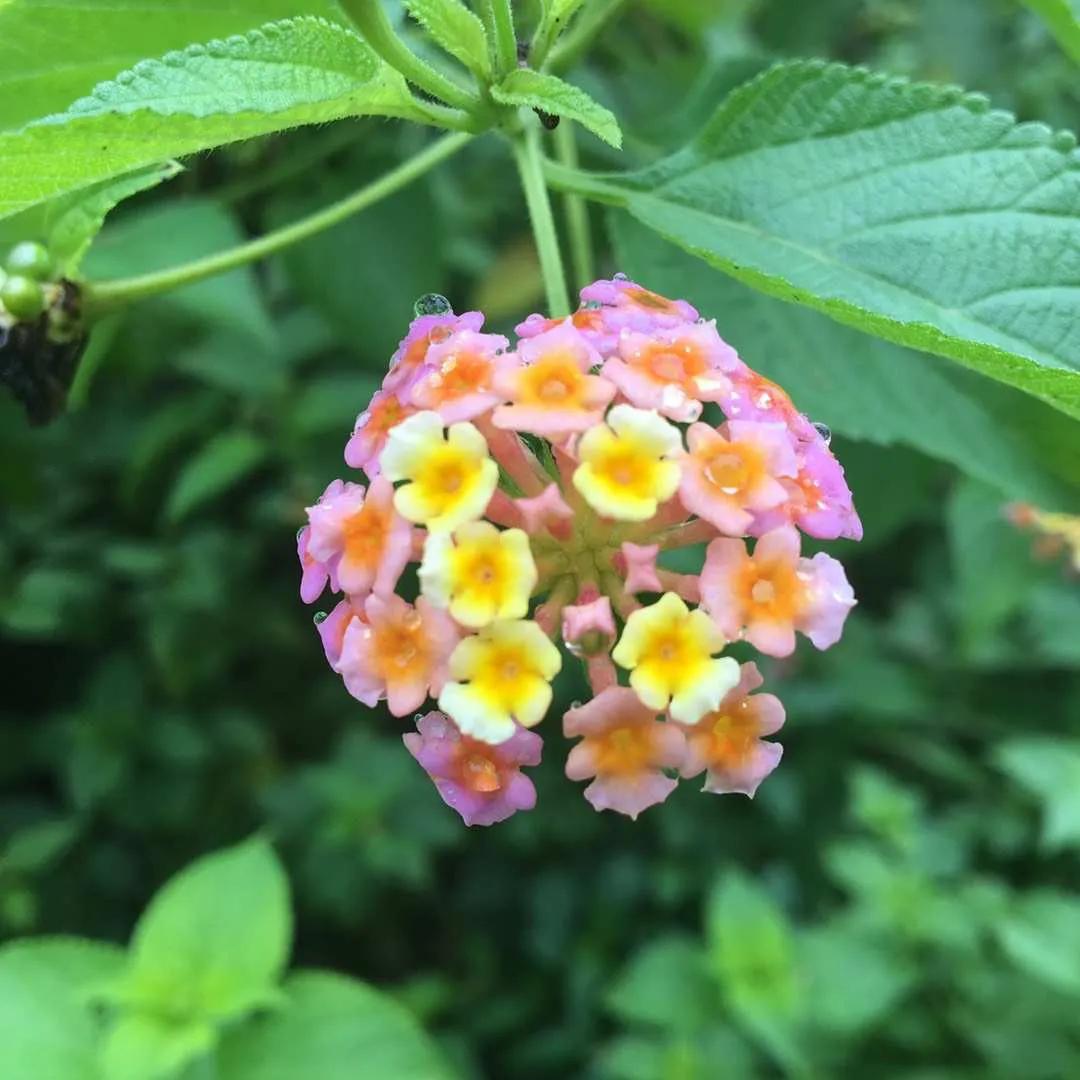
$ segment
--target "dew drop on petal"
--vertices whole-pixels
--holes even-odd
[[[629,276],[622,272],[618,272],[613,275],[613,281],[629,281]]]
[[[757,407],[761,409],[767,409],[771,407],[773,403],[772,396],[766,391],[762,391],[755,397],[754,402]]]
[[[395,665],[401,668],[407,667],[415,658],[418,651],[414,644],[408,643],[403,643],[394,657]]]
[[[822,439],[826,446],[830,445],[832,437],[831,429],[823,423],[819,422],[813,422],[813,426]]]
[[[697,421],[702,416],[703,407],[701,403],[696,401],[689,401],[686,406],[684,419],[689,422]]]
[[[582,305],[583,309],[589,311],[593,311],[601,309],[604,305],[599,301],[595,300],[591,300],[586,302]]]
[[[413,631],[418,630],[422,623],[422,617],[419,611],[414,608],[412,608],[403,615],[401,620],[402,624],[407,630]]]
[[[317,627],[328,618],[328,613],[325,611],[319,611],[313,614],[313,622]]]
[[[577,641],[568,641],[565,643],[568,652],[572,655],[579,658],[583,656],[585,651],[583,645]]]
[[[674,384],[667,384],[663,389],[661,393],[661,404],[664,409],[673,410],[680,409],[687,401],[687,396],[684,390],[680,387]]]
[[[354,433],[362,429],[370,421],[371,417],[369,410],[360,413],[356,420],[354,427]]]
[[[414,312],[417,317],[428,315],[439,315],[452,314],[453,310],[449,300],[440,294],[430,293],[419,297],[414,304]]]
[[[303,526],[298,529],[297,534],[297,541],[301,538],[304,533],[307,526]]]

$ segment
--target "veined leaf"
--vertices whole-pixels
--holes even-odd
[[[1080,487],[1080,423],[1035,399],[944,360],[870,337],[805,309],[773,299],[707,267],[624,214],[612,214],[612,229],[619,268],[662,294],[689,299],[707,317],[716,317],[720,334],[742,352],[747,363],[784,386],[799,408],[842,435],[884,445],[903,444],[946,462],[1016,498],[1065,509],[1078,504]]]
[[[221,433],[204,446],[201,451],[186,464],[179,476],[167,502],[166,515],[169,521],[177,522],[204,503],[222,494],[238,483],[260,465],[266,459],[268,448],[264,441],[244,430]]]
[[[490,73],[490,61],[486,31],[481,20],[459,0],[405,0],[405,5],[411,15],[423,26],[434,41],[468,68],[483,77]]]
[[[732,93],[694,144],[641,173],[593,181],[568,170],[552,172],[566,187],[625,206],[636,218],[671,241],[763,292],[803,304],[887,340],[944,355],[1080,417],[1080,157],[1074,138],[987,108],[985,101],[951,88],[917,85],[834,64],[795,62],[776,67]]]
[[[622,136],[616,117],[581,89],[554,76],[525,69],[517,69],[492,88],[492,96],[502,104],[530,107],[577,122],[614,147],[621,148]]]
[[[158,56],[193,43],[247,32],[267,22],[303,14],[335,18],[339,10],[336,0],[214,0],[123,0],[50,0],[44,12],[40,0],[8,0],[0,3],[0,130],[18,127],[34,119],[60,111],[98,84],[148,57]]]
[[[1023,0],[1027,5],[1042,17],[1063,50],[1080,64],[1080,0]]]
[[[40,241],[48,247],[61,273],[69,276],[74,273],[91,243],[102,227],[106,216],[119,202],[169,179],[182,170],[175,161],[166,161],[39,204],[20,214],[4,219],[0,224],[0,244],[27,239]]]
[[[303,17],[269,24],[247,34],[188,48],[135,66],[73,104],[69,110],[0,136],[0,219],[46,199],[166,159],[290,127],[364,114],[420,118],[403,78],[383,63],[355,32],[322,19]]]

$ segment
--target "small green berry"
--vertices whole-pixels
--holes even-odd
[[[29,321],[38,317],[45,308],[45,297],[40,284],[31,278],[21,275],[9,275],[0,288],[0,301],[10,314],[20,321]]]
[[[46,247],[38,242],[26,241],[17,244],[10,250],[5,261],[5,267],[11,275],[23,275],[38,281],[48,280],[53,272],[53,260]]]

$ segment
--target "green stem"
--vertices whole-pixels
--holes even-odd
[[[493,38],[494,54],[494,67],[497,80],[517,68],[517,44],[511,4],[511,0],[486,0],[486,14]]]
[[[450,105],[472,113],[482,105],[480,98],[421,59],[403,43],[388,20],[380,0],[341,0],[342,6],[370,47],[388,64],[399,72],[410,82]]]
[[[129,278],[87,284],[83,296],[85,314],[90,319],[94,319],[126,305],[230,270],[265,257],[303,240],[334,225],[397,191],[458,151],[470,141],[471,135],[456,133],[443,137],[412,158],[383,176],[343,199],[299,221],[228,250],[167,269]]]
[[[544,179],[551,187],[561,192],[579,195],[591,200],[619,207],[625,207],[628,200],[628,191],[607,183],[601,175],[578,169],[559,162],[547,160],[542,163]]]
[[[575,285],[580,289],[595,278],[595,264],[587,205],[584,199],[578,194],[566,193],[563,199]],[[577,144],[573,124],[562,124],[555,130],[555,144],[559,162],[566,167],[577,171],[579,162]]]
[[[554,46],[547,58],[546,68],[556,71],[564,70],[572,66],[606,24],[617,12],[626,0],[595,0],[579,16],[569,31]]]
[[[564,269],[547,187],[544,177],[539,127],[531,124],[526,131],[513,138],[512,146],[527,204],[546,292],[550,318],[567,317],[571,311]]]

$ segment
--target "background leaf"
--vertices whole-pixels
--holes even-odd
[[[1044,736],[1028,736],[1010,740],[998,748],[996,755],[1000,767],[1004,770],[1043,805],[1042,842],[1048,850],[1058,850],[1068,847],[1080,847],[1080,741]]]
[[[1025,3],[1042,17],[1062,48],[1075,62],[1080,63],[1080,4],[1075,0],[1024,0]]]

